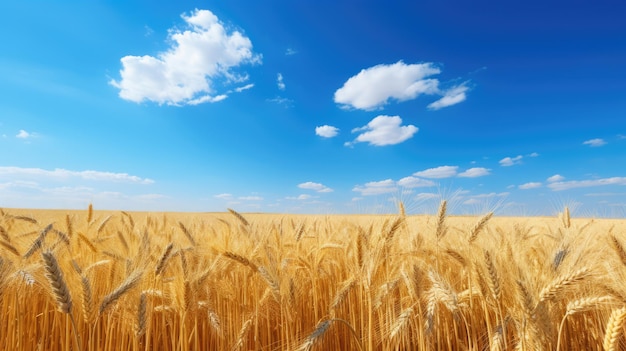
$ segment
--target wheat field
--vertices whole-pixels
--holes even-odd
[[[494,216],[464,217],[447,215],[445,200],[433,216],[407,216],[401,203],[396,215],[285,215],[225,213],[132,213],[87,209],[80,211],[3,209],[0,214],[0,350],[412,350],[619,350],[625,348],[626,290],[626,220],[570,218],[567,207],[558,217],[507,218]]]

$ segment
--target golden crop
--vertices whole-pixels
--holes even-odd
[[[567,208],[559,218],[448,217],[444,201],[436,216],[405,216],[402,206],[399,215],[357,216],[336,215],[320,216],[223,213],[139,213],[92,211],[1,210],[0,215],[0,350],[432,350],[623,350],[626,309],[626,220],[570,219]]]

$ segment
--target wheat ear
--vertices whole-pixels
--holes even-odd
[[[566,275],[559,277],[543,288],[539,295],[539,301],[542,302],[555,299],[559,293],[560,293],[568,287],[581,281],[588,277],[592,271],[588,267],[584,267]]]
[[[144,335],[146,331],[147,317],[147,311],[146,307],[147,303],[147,298],[146,293],[142,292],[140,296],[138,308],[137,319],[137,327],[136,334],[139,338]]]
[[[244,226],[248,226],[249,224],[249,223],[241,214],[234,210],[230,208],[228,208],[228,211],[238,219]]]
[[[72,299],[60,268],[57,261],[52,252],[48,251],[42,252],[42,256],[44,263],[44,267],[46,271],[45,275],[50,284],[56,301],[59,308],[62,312],[67,314],[71,313],[72,303]]]
[[[470,243],[474,242],[478,235],[486,225],[489,220],[493,215],[493,212],[490,212],[482,217],[474,226],[470,231],[469,242]]]
[[[161,256],[155,269],[155,274],[156,276],[160,275],[163,271],[168,260],[171,255],[173,247],[173,243],[170,243],[166,248]]]
[[[123,295],[137,285],[140,281],[142,274],[140,271],[136,271],[129,275],[125,281],[112,292],[103,298],[100,306],[99,313],[101,314],[113,303],[117,300]]]
[[[437,216],[437,221],[436,236],[437,240],[441,240],[446,233],[447,233],[447,229],[445,225],[446,212],[447,208],[447,202],[448,201],[445,200],[441,201]]]
[[[314,331],[306,338],[304,342],[297,350],[300,351],[308,351],[312,350],[313,346],[321,340],[324,335],[329,329],[333,323],[333,319],[327,319],[318,323]]]
[[[613,311],[608,321],[605,336],[603,345],[605,351],[616,351],[619,345],[618,340],[624,323],[624,319],[626,319],[626,307],[622,307],[622,308],[614,310]]]

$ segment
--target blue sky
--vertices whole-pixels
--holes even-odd
[[[433,213],[442,197],[450,200],[452,212],[474,214],[494,210],[499,214],[526,215],[553,215],[567,205],[579,216],[626,217],[626,4],[616,1],[523,2],[449,1],[230,1],[3,1],[0,6],[0,207],[55,208],[84,208],[90,203],[101,209],[179,211],[222,211],[229,207],[241,211],[308,213],[368,213],[395,212],[395,202],[402,199],[409,213]]]

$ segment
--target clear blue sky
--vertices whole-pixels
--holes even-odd
[[[449,199],[453,213],[479,213],[495,209],[498,214],[553,215],[567,205],[579,216],[626,216],[626,5],[623,1],[286,1],[8,1],[0,4],[0,207],[84,208],[90,203],[101,209],[189,211],[222,211],[229,207],[242,212],[342,213],[395,211],[394,202],[403,200],[409,213],[435,212],[440,198]]]

